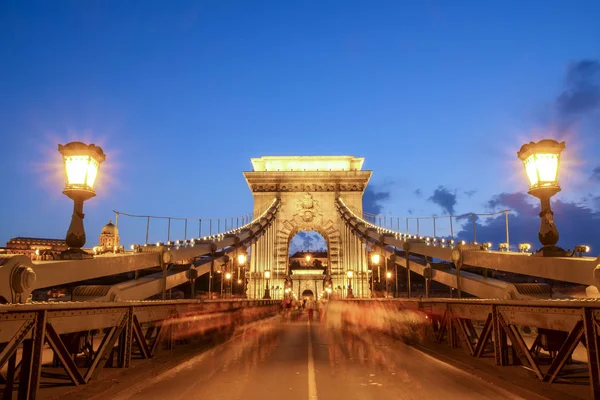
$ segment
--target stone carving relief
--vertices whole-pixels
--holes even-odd
[[[310,193],[304,193],[301,197],[296,200],[296,214],[294,214],[294,219],[298,225],[306,229],[311,229],[316,225],[320,225],[322,217],[320,202],[314,198]]]
[[[254,192],[334,192],[339,190],[344,191],[364,191],[365,185],[361,183],[348,183],[344,184],[326,183],[302,183],[293,181],[285,183],[273,183],[266,181],[263,182],[251,184],[251,190]]]

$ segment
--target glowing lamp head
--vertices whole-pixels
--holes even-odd
[[[580,255],[580,256],[591,251],[590,247],[587,245],[578,245],[574,247],[574,252]]]
[[[230,280],[232,275],[230,275],[232,274],[228,272],[225,274],[225,278],[228,280]]]
[[[531,249],[531,244],[527,243],[522,243],[520,244],[519,245],[519,251],[525,253],[525,252],[529,252]]]
[[[244,265],[246,262],[246,254],[242,253],[240,253],[239,255],[238,253],[237,259],[238,265]]]
[[[351,279],[353,276],[353,272],[354,271],[350,270],[348,271],[347,272],[347,277]]]
[[[270,279],[271,275],[271,272],[269,270],[265,270],[267,271],[264,271],[264,278],[266,279]]]
[[[386,274],[386,278],[389,279],[392,277],[392,273],[391,272],[387,272]]]
[[[93,144],[88,145],[80,142],[72,142],[65,145],[58,145],[58,149],[63,157],[66,175],[66,185],[63,193],[68,195],[73,192],[85,193],[89,199],[95,195],[94,189],[101,163],[107,158],[100,147]]]
[[[558,178],[560,159],[560,155],[565,146],[565,142],[560,142],[550,139],[545,139],[535,143],[533,142],[523,145],[518,153],[518,157],[522,160],[530,184],[529,193],[535,196],[540,190],[550,191],[556,194],[560,189]]]
[[[311,258],[311,255],[309,254],[305,256],[305,258],[306,262],[310,262]]]
[[[371,260],[373,264],[378,265],[379,265],[380,259],[380,254],[378,253],[373,253],[371,256]]]

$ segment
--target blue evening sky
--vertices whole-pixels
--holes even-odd
[[[523,143],[546,136],[568,140],[559,199],[574,202],[599,189],[589,181],[600,149],[596,113],[585,114],[566,130],[558,130],[553,108],[557,98],[565,89],[565,73],[574,62],[600,59],[600,2],[592,0],[496,1],[228,1],[27,1],[5,0],[0,3],[0,127],[2,138],[0,168],[4,173],[0,233],[0,243],[14,236],[65,237],[73,203],[61,193],[63,180],[57,144],[77,140],[101,144],[107,155],[97,187],[97,197],[85,203],[88,246],[97,243],[99,231],[115,209],[132,213],[200,217],[223,217],[250,212],[253,200],[241,172],[251,168],[250,158],[266,155],[354,155],[366,158],[364,168],[375,171],[370,184],[377,190],[391,193],[382,204],[385,213],[401,216],[443,214],[441,206],[428,199],[440,185],[456,196],[455,213],[485,211],[487,202],[497,193],[526,192],[527,181],[515,153]],[[120,222],[124,245],[145,240],[143,223]],[[153,226],[150,241],[165,240],[164,232]]]

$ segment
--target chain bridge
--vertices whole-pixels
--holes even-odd
[[[139,242],[125,248],[117,242],[82,250],[82,244],[60,254],[2,255],[0,263],[0,364],[3,398],[249,398],[415,398],[600,398],[600,373],[598,336],[600,305],[596,299],[600,285],[599,258],[584,256],[589,249],[578,248],[560,253],[550,238],[551,215],[544,210],[540,233],[544,250],[532,254],[530,245],[509,243],[509,210],[502,211],[506,218],[506,242],[494,245],[474,236],[472,240],[455,236],[453,224],[469,222],[471,216],[441,216],[422,219],[375,216],[363,211],[363,195],[373,171],[362,170],[364,159],[350,156],[305,156],[252,158],[252,171],[243,172],[254,200],[252,214],[220,219],[147,216],[115,211],[115,228],[105,234],[119,237],[127,218],[145,219],[147,231],[139,233]],[[293,262],[289,246],[295,234],[313,231],[323,236],[327,250],[313,264],[310,252],[301,254],[306,260]],[[73,197],[76,205],[70,234],[81,238],[83,230],[83,200]],[[164,236],[150,243],[149,228],[158,219],[168,221]],[[38,299],[35,294],[58,289],[67,291],[66,300]],[[172,221],[185,221],[184,238],[172,237]],[[582,295],[559,290],[554,281],[582,287]],[[315,308],[307,315],[291,307],[305,300]],[[207,292],[197,295],[198,281],[206,280]]]

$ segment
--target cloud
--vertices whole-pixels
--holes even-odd
[[[313,236],[310,233],[302,231],[304,232],[299,232],[297,236],[301,244],[304,249],[311,249],[312,244],[313,244],[314,240]]]
[[[420,189],[416,189],[414,192],[415,195],[420,198],[421,196],[422,198],[423,193],[422,195],[422,190]]]
[[[598,166],[592,170],[592,172],[591,179],[594,181],[600,182],[600,166]]]
[[[409,209],[408,212],[409,215],[413,215],[414,213],[415,212],[411,209]]]
[[[443,186],[438,186],[434,191],[432,195],[427,200],[438,205],[441,207],[443,212],[450,215],[454,214],[454,208],[456,204],[456,193],[451,191]]]
[[[555,107],[556,115],[560,129],[565,131],[584,117],[600,109],[600,62],[597,60],[580,60],[569,65],[565,78],[564,89],[557,97],[555,101]]]
[[[363,209],[365,212],[377,215],[381,214],[383,210],[383,206],[381,202],[389,199],[391,193],[388,189],[378,190],[373,186],[369,185],[364,192],[363,197]]]
[[[467,197],[471,198],[475,193],[476,195],[476,190],[468,190],[470,191],[465,191],[464,193]]]
[[[324,238],[317,232],[313,231],[300,231],[293,237],[290,243],[290,253],[292,254],[299,251],[314,251],[327,248],[326,242]]]
[[[595,207],[591,207],[585,202],[568,202],[553,198],[552,205],[556,224],[560,237],[558,246],[567,249],[573,249],[574,245],[587,244],[591,246],[593,254],[597,254],[600,250],[600,213]],[[525,193],[501,193],[490,199],[487,204],[491,212],[506,209],[513,210],[509,215],[509,239],[513,248],[520,243],[530,243],[535,250],[541,247],[537,237],[540,221],[539,215],[540,203]],[[495,217],[476,221],[477,242],[483,242],[492,241],[495,249],[498,243],[506,242],[505,215],[501,214]],[[457,235],[461,239],[473,241],[473,229],[471,223],[466,223]]]

